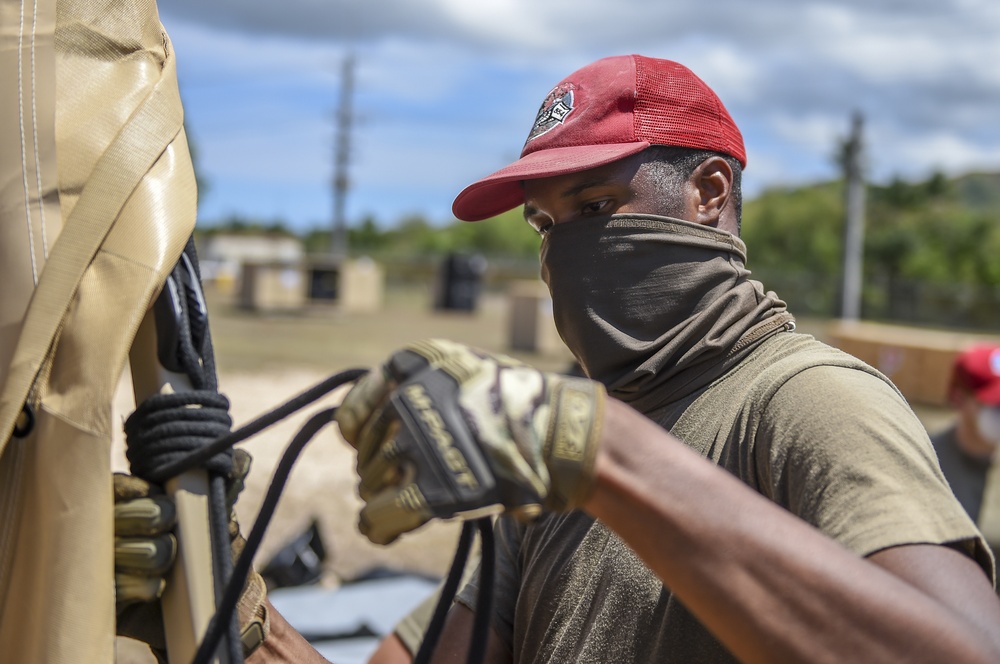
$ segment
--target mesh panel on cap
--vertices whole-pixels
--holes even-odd
[[[634,119],[637,137],[650,143],[716,151],[733,156],[745,165],[745,154],[741,135],[718,98],[706,85],[689,70],[680,64],[664,60],[652,61],[636,56],[636,102]]]

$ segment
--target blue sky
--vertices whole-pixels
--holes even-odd
[[[599,57],[632,52],[685,63],[717,91],[744,133],[749,162],[744,181],[748,197],[769,186],[798,184],[836,176],[831,157],[855,110],[865,114],[868,170],[874,180],[924,177],[937,168],[951,174],[1000,168],[1000,4],[994,0],[847,0],[804,3],[794,0],[719,0],[714,3],[672,3],[659,0],[477,0],[282,0],[174,0],[160,4],[161,18],[174,44],[189,133],[198,147],[198,166],[209,187],[202,198],[201,224],[234,214],[261,220],[282,220],[298,231],[331,223],[334,123],[343,57],[351,51],[357,60],[354,105],[357,121],[353,136],[347,216],[351,224],[370,214],[385,227],[412,213],[442,224],[451,220],[450,201],[465,185],[516,158],[543,96],[565,75]]]

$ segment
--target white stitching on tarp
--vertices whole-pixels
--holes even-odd
[[[22,173],[23,189],[28,236],[33,280],[34,285],[37,286],[37,271],[35,263],[34,244],[31,222],[30,199],[30,194],[28,185],[26,155],[26,141],[24,123],[23,58],[24,14],[25,5],[23,0],[21,4],[18,45],[18,76],[19,122],[21,145]]]
[[[41,236],[43,256],[47,260],[47,245],[44,198],[42,186],[39,152],[39,137],[37,117],[36,91],[37,87],[35,58],[36,54],[36,48],[38,0],[34,1],[31,49],[31,89],[32,121],[36,184],[38,194]]]

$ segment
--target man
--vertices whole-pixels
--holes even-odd
[[[1000,662],[1000,605],[992,589],[993,561],[981,536],[948,489],[923,428],[888,379],[855,359],[796,333],[782,301],[749,279],[739,234],[740,174],[746,160],[740,132],[715,94],[690,71],[674,62],[627,56],[600,60],[570,75],[552,90],[538,113],[519,161],[465,188],[453,205],[457,218],[482,220],[524,203],[525,219],[542,234],[542,275],[551,290],[557,327],[592,381],[549,374],[451,342],[428,340],[399,351],[351,390],[336,416],[342,432],[359,450],[363,530],[375,542],[387,542],[437,516],[468,513],[499,503],[509,512],[497,521],[496,599],[486,661]],[[451,610],[435,661],[464,661],[478,587],[474,579]]]
[[[989,471],[997,448],[1000,443],[1000,344],[980,344],[969,347],[956,356],[952,370],[948,393],[949,399],[957,414],[956,422],[931,438],[943,472],[957,498],[972,519],[978,523]]]

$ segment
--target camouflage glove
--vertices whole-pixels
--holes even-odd
[[[443,340],[417,342],[392,355],[385,365],[363,376],[348,394],[335,415],[343,437],[357,449],[361,498],[367,503],[360,514],[360,529],[372,542],[385,544],[435,518],[482,515],[484,508],[500,507],[521,518],[533,518],[543,509],[565,511],[580,506],[589,496],[606,395],[602,385],[586,379],[545,373],[512,359]]]
[[[176,557],[177,541],[172,531],[176,520],[176,512],[173,502],[160,488],[132,475],[116,473],[114,477],[115,575],[118,634],[148,643],[161,660],[165,660],[165,641],[160,603],[156,601],[161,595],[166,585],[166,576]],[[250,571],[237,607],[245,654],[249,654],[266,638],[269,624],[266,608],[266,585],[255,569]],[[246,542],[240,533],[233,507],[248,475],[252,459],[245,450],[236,449],[233,456],[233,471],[227,479],[227,503],[230,507],[229,529],[234,563]]]
[[[151,602],[160,596],[166,584],[165,575],[172,565],[176,554],[177,543],[172,531],[176,521],[174,502],[159,488],[138,477],[115,472],[113,479],[114,496],[115,564],[116,606],[119,614],[126,608],[137,603]]]
[[[267,637],[270,625],[267,607],[267,589],[265,581],[255,569],[251,567],[237,604],[237,609],[244,654],[247,658]],[[235,513],[231,511],[229,526],[232,552],[232,559],[234,566],[245,546],[246,541],[240,532]],[[234,469],[237,461],[234,456]],[[248,465],[250,459],[247,453]]]
[[[115,473],[113,477],[115,538],[114,543],[117,634],[146,643],[159,661],[166,662],[166,647],[160,603],[155,601],[162,593],[166,585],[165,577],[175,558],[177,543],[172,531],[176,518],[174,503],[160,488],[132,475]]]

